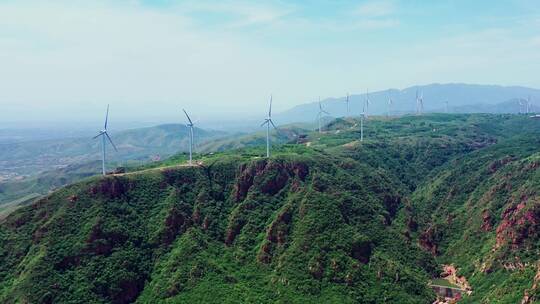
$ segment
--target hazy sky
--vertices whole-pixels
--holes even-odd
[[[411,0],[355,1],[336,0],[320,1],[109,1],[48,1],[0,0],[0,121],[50,120],[91,121],[100,120],[107,103],[111,103],[111,116],[124,121],[182,119],[180,107],[186,107],[197,117],[208,118],[220,113],[264,113],[269,94],[273,92],[276,110],[284,110],[296,104],[314,100],[320,95],[326,97],[373,90],[439,82],[459,82],[540,87],[540,6],[538,0],[490,1],[415,1]]]

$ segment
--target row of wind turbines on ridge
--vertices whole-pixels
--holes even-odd
[[[111,145],[117,153],[119,151],[107,131],[109,111],[109,104],[107,106],[105,121],[103,129],[92,139],[95,139],[101,136],[102,160],[102,174],[106,176],[106,146],[107,140]],[[266,126],[266,157],[270,157],[270,148],[271,144],[270,139],[270,129],[271,125],[276,131],[279,131],[272,119],[272,104],[273,98],[271,94],[270,99],[268,115],[260,126]],[[186,125],[189,129],[189,165],[192,165],[193,159],[194,128],[194,124],[186,110],[182,109],[188,121]],[[366,98],[363,106],[363,110],[361,116],[361,141],[363,141],[364,135],[364,121],[368,116],[369,105],[371,102],[369,98],[369,90],[366,94]],[[322,134],[322,120],[323,114],[330,115],[330,113],[324,110],[319,96],[318,106],[319,104],[319,111],[317,115],[318,125],[318,132]],[[350,117],[349,95],[348,93],[346,98],[347,110],[347,116]],[[392,104],[392,99],[390,97],[388,102],[389,108]],[[417,102],[418,100],[418,91],[417,93]]]
[[[118,152],[118,150],[107,131],[109,111],[109,104],[107,106],[105,121],[103,129],[92,139],[95,139],[101,136],[102,160],[102,174],[106,176],[106,145],[107,141],[111,144],[115,151]],[[276,131],[279,131],[272,119],[272,104],[273,98],[271,94],[270,99],[268,115],[260,126],[266,126],[266,157],[270,157],[270,148],[271,144],[270,139],[270,129],[271,125]],[[186,110],[182,109],[188,121],[186,125],[189,129],[189,165],[192,165],[193,159],[194,128],[194,124]],[[361,124],[360,128],[361,132],[361,141],[363,141],[364,135],[364,121],[368,116],[369,105],[371,102],[369,98],[369,91],[367,91],[365,101],[363,105],[363,110],[361,116]],[[322,122],[323,114],[330,115],[330,113],[323,109],[319,96],[318,106],[319,104],[319,111],[317,115],[318,125],[318,132],[322,134]],[[423,107],[423,98],[418,96],[418,91],[417,94],[417,107],[419,99],[421,107],[416,110],[420,109],[420,114]],[[348,93],[346,98],[347,110],[347,116],[350,116],[349,95]],[[393,102],[391,98],[388,99],[389,110]]]
[[[95,139],[101,136],[102,154],[102,174],[106,175],[106,144],[107,140],[118,153],[118,149],[107,132],[109,109],[109,104],[107,108],[104,127],[94,138]],[[270,98],[268,114],[261,125],[262,126],[266,126],[266,157],[270,157],[270,148],[271,144],[270,139],[270,130],[272,126],[278,133],[279,131],[272,119],[272,104],[273,98],[271,94]],[[362,108],[362,112],[360,116],[360,141],[363,141],[364,137],[364,121],[368,118],[369,106],[371,102],[369,95],[369,89],[366,93]],[[189,165],[192,165],[193,157],[194,131],[194,124],[190,117],[185,109],[182,109],[188,121],[186,125],[189,129]],[[424,103],[423,92],[416,91],[416,115],[422,115],[424,108]],[[531,107],[530,96],[524,101],[522,98],[518,99],[519,107],[519,113],[530,113]],[[324,114],[329,115],[331,114],[324,110],[319,96],[318,104],[319,110],[317,115],[318,127],[318,132],[322,134],[322,119]],[[345,100],[346,104],[347,117],[350,117],[350,96],[348,92]],[[387,116],[389,116],[393,102],[392,98],[389,96],[387,103]],[[445,112],[448,112],[448,100],[445,103]],[[525,110],[522,112],[522,106]]]

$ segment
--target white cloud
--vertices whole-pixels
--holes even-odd
[[[370,1],[363,3],[359,5],[351,11],[354,14],[362,17],[371,18],[385,17],[391,15],[395,13],[397,8],[394,2],[390,1],[386,1],[382,0],[383,1]]]
[[[12,110],[0,113],[2,118],[10,118],[15,113],[25,112],[26,117],[38,117],[47,112],[62,115],[69,111],[82,118],[94,115],[88,111],[74,113],[77,109],[100,108],[109,101],[136,119],[146,115],[171,117],[170,110],[181,105],[197,111],[215,114],[220,111],[251,112],[258,107],[259,102],[266,103],[267,96],[274,90],[276,97],[276,110],[295,99],[294,95],[279,92],[291,92],[300,79],[310,79],[302,74],[311,69],[288,53],[258,45],[234,31],[227,32],[218,27],[210,29],[198,27],[196,21],[181,7],[158,9],[143,7],[137,3],[112,5],[105,1],[74,5],[67,1],[48,3],[33,1],[20,3],[0,3],[0,80],[4,89],[0,90],[0,104],[9,103]],[[234,20],[233,24],[268,22],[281,14],[265,12],[261,9],[236,6],[233,10],[243,17]]]
[[[206,2],[185,2],[165,8],[146,7],[137,2],[83,1],[16,1],[4,2],[0,1],[0,106],[0,119],[11,119],[23,112],[26,118],[66,116],[79,119],[91,117],[101,120],[103,105],[110,102],[116,117],[123,114],[125,119],[139,119],[149,117],[181,117],[174,111],[181,106],[189,108],[196,117],[223,112],[258,112],[260,104],[266,105],[268,95],[274,92],[276,111],[322,96],[339,96],[347,91],[353,92],[404,86],[417,83],[458,81],[532,85],[540,86],[536,73],[539,68],[538,33],[527,36],[522,29],[531,29],[524,24],[511,28],[427,39],[421,42],[393,40],[379,34],[376,29],[397,27],[400,23],[396,7],[363,8],[357,18],[343,18],[339,16],[311,17],[298,13],[301,8],[284,4],[232,1],[222,4],[211,5]]]
[[[224,23],[226,26],[232,28],[266,24],[274,22],[290,14],[295,11],[295,7],[289,4],[271,5],[258,2],[251,2],[230,0],[217,2],[211,1],[204,1],[184,2],[178,6],[183,11],[189,13],[211,13],[222,14],[230,19]]]

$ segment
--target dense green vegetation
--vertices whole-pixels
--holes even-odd
[[[190,303],[195,302],[228,303],[246,302],[253,303],[430,303],[436,297],[426,284],[438,275],[442,263],[453,263],[470,281],[474,293],[463,301],[474,303],[516,303],[527,293],[538,300],[538,290],[533,288],[538,252],[539,197],[540,123],[520,116],[470,115],[430,115],[370,120],[366,128],[367,139],[360,143],[356,119],[339,119],[329,124],[325,134],[309,133],[301,144],[292,142],[277,146],[271,159],[263,159],[264,147],[255,146],[200,156],[201,166],[177,166],[186,161],[183,154],[121,175],[91,178],[63,188],[29,206],[17,210],[0,222],[0,303],[65,303],[69,302],[116,303]]]

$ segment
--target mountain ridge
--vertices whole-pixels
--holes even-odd
[[[387,102],[390,96],[394,101],[390,115],[401,115],[416,112],[416,90],[422,91],[424,95],[424,106],[426,112],[445,112],[445,101],[449,101],[449,108],[450,112],[463,106],[474,106],[478,104],[484,104],[492,106],[506,102],[513,99],[531,96],[535,111],[540,111],[540,89],[517,86],[483,85],[459,83],[435,83],[426,85],[417,85],[401,89],[388,89],[369,93],[372,103],[369,107],[369,114],[378,115],[386,115],[388,111]],[[276,119],[280,124],[301,121],[314,121],[318,110],[318,102],[314,102],[299,105],[275,115]],[[321,99],[322,106],[334,117],[346,116],[346,96]],[[350,94],[350,108],[352,116],[359,116],[362,112],[362,107],[367,93]],[[489,113],[519,113],[517,104],[515,107],[505,107],[505,111],[493,111],[491,107],[483,108]],[[481,111],[472,111],[476,113]]]
[[[538,300],[539,290],[534,287],[535,255],[529,248],[539,245],[538,234],[525,233],[540,222],[537,197],[540,192],[537,152],[540,147],[538,121],[515,115],[462,115],[429,114],[389,119],[368,119],[366,126],[366,139],[361,143],[354,118],[346,125],[339,121],[330,123],[322,134],[311,132],[306,139],[310,144],[275,145],[271,159],[263,159],[264,147],[253,147],[201,156],[199,166],[185,166],[185,161],[168,160],[144,171],[89,179],[63,188],[31,205],[15,211],[0,223],[0,300],[8,303],[22,301],[47,303],[77,301],[105,303],[192,302],[269,302],[315,303],[321,301],[347,303],[427,303],[436,299],[427,283],[441,271],[437,265],[454,263],[460,275],[466,275],[472,287],[472,295],[463,299],[464,303],[490,302],[513,303],[527,296],[530,301]],[[483,210],[471,194],[497,198],[490,206],[489,230],[482,232]],[[524,184],[528,187],[517,187],[508,192],[502,184]],[[529,197],[520,208],[513,198]],[[483,266],[482,259],[492,262],[487,272]],[[494,255],[489,245],[500,243]],[[445,183],[459,177],[463,182]],[[486,243],[485,251],[474,247]],[[452,214],[451,222],[443,215]],[[464,252],[454,252],[461,245]]]

